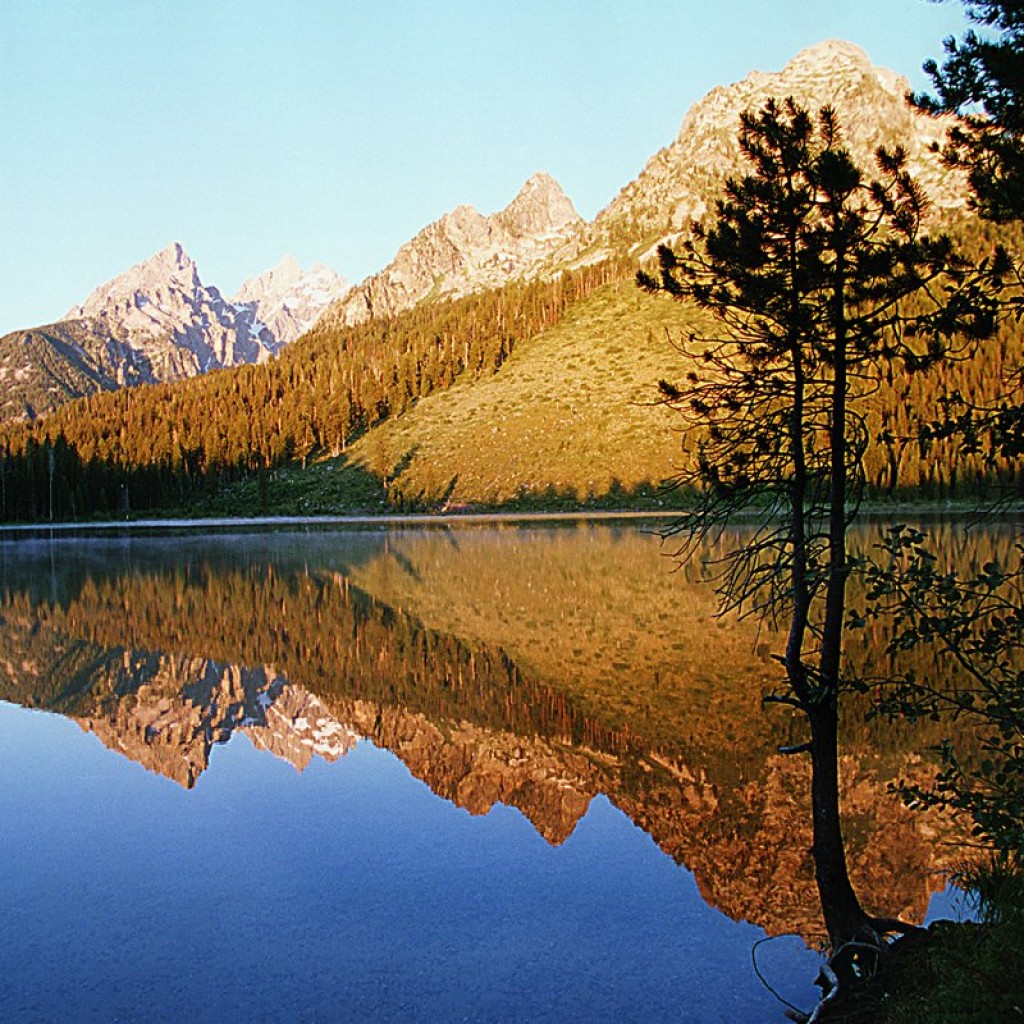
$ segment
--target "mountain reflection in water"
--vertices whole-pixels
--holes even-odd
[[[564,842],[597,794],[603,794],[696,876],[703,897],[733,919],[753,921],[771,933],[820,931],[809,857],[805,760],[778,755],[775,747],[791,738],[784,715],[760,710],[759,697],[774,678],[776,639],[753,622],[714,619],[712,590],[695,579],[696,568],[673,573],[656,540],[637,527],[587,526],[548,529],[502,527],[190,539],[23,543],[3,549],[1,699],[70,716],[111,748],[189,788],[208,766],[212,747],[238,732],[302,770],[313,756],[337,760],[362,737],[393,752],[434,792],[477,815],[500,803],[517,807],[551,844]],[[847,722],[842,768],[852,874],[877,909],[920,920],[958,850],[939,841],[949,830],[939,819],[908,814],[886,790],[889,779],[930,775],[920,753],[939,733],[890,731],[853,713]],[[1001,539],[985,534],[967,557],[986,558]],[[862,647],[881,638],[857,636]]]

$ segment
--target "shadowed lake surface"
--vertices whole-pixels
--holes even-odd
[[[806,766],[775,751],[797,733],[784,714],[761,712],[759,697],[775,678],[776,637],[753,622],[715,619],[713,595],[692,567],[674,573],[656,538],[630,523],[289,530],[0,540],[0,942],[0,1019],[7,1021],[333,1021],[352,1016],[391,1021],[780,1021],[782,1008],[755,977],[750,950],[769,981],[794,1004],[809,1008],[820,928],[807,849]],[[948,904],[942,873],[960,856],[948,821],[908,814],[886,790],[893,777],[930,777],[924,748],[941,738],[936,726],[901,732],[851,713],[844,731],[843,776],[852,872],[873,908],[917,919]],[[950,558],[979,564],[1010,545],[1009,531],[976,532],[966,540],[947,526],[940,538]],[[853,659],[876,660],[883,633],[852,636]]]

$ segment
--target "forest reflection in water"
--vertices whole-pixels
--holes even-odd
[[[237,734],[299,767],[352,755],[361,738],[391,752],[436,794],[478,816],[501,804],[518,809],[549,844],[565,843],[599,795],[630,817],[670,858],[692,871],[703,898],[735,921],[751,921],[771,934],[798,932],[812,941],[820,929],[809,861],[805,764],[775,751],[794,736],[784,714],[762,712],[759,699],[776,677],[777,637],[756,622],[714,618],[714,595],[694,565],[675,572],[656,538],[635,523],[253,533],[218,536],[0,542],[0,701],[60,713],[148,769],[191,789],[208,766],[214,746]],[[925,749],[942,735],[936,725],[897,730],[856,712],[846,716],[842,770],[852,873],[876,909],[919,920],[959,854],[948,822],[910,814],[886,791],[890,779],[930,776]],[[988,561],[1011,547],[1010,530],[961,531],[946,524],[936,529],[946,556],[963,565]],[[853,635],[853,657],[877,661],[884,634]]]

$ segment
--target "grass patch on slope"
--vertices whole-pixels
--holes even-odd
[[[685,326],[686,311],[679,304],[641,294],[631,282],[601,288],[571,310],[560,323],[520,346],[495,377],[463,384],[424,399],[404,415],[380,425],[351,446],[350,461],[386,484],[393,506],[413,509],[443,506],[560,507],[597,504],[658,506],[674,500],[658,493],[658,485],[673,474],[680,447],[674,416],[657,403],[656,381],[677,375],[681,359],[669,340]]]

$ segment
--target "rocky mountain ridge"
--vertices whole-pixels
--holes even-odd
[[[469,205],[461,205],[436,220],[403,245],[385,269],[365,279],[324,313],[323,322],[353,326],[373,317],[389,317],[426,299],[455,298],[521,278],[530,279],[552,263],[552,257],[574,253],[584,222],[559,184],[548,174],[540,171],[529,178],[509,205],[488,217]]]
[[[859,46],[832,38],[800,52],[779,72],[753,71],[741,82],[716,87],[686,112],[676,138],[649,160],[640,173],[588,224],[580,218],[559,184],[544,172],[532,176],[507,209],[488,217],[462,205],[438,219],[402,246],[390,264],[355,287],[326,311],[321,324],[355,325],[373,316],[391,316],[421,301],[456,297],[513,280],[555,276],[561,269],[628,252],[640,258],[658,242],[675,240],[711,210],[726,178],[742,169],[742,157],[737,137],[742,112],[759,109],[771,98],[781,101],[790,97],[813,113],[828,105],[838,111],[846,142],[859,165],[870,173],[878,146],[905,146],[909,168],[939,214],[967,207],[964,174],[945,167],[932,147],[942,142],[951,119],[930,117],[913,109],[905,101],[911,85],[906,78],[873,63]]]
[[[202,283],[196,264],[177,241],[95,289],[83,303],[70,309],[63,320],[92,320],[99,331],[122,339],[148,363],[153,380],[175,380],[227,366],[265,361],[278,351],[281,343],[255,315],[255,304],[235,305],[224,298],[218,288]]]
[[[878,147],[901,145],[907,150],[909,169],[937,211],[963,210],[966,206],[966,181],[962,173],[945,167],[932,146],[943,141],[952,118],[928,116],[907,105],[910,81],[888,69],[874,65],[860,46],[832,38],[800,52],[778,72],[753,71],[740,82],[716,87],[686,112],[676,138],[649,160],[640,173],[599,213],[588,230],[589,245],[613,250],[625,240],[634,247],[674,238],[711,210],[726,177],[743,166],[737,135],[742,112],[760,110],[770,98],[781,102],[790,97],[814,114],[827,105],[837,111],[845,141],[857,163],[868,173],[875,168],[874,155]]]
[[[390,317],[419,303],[455,298],[518,280],[555,278],[562,270],[617,255],[640,261],[661,241],[674,242],[711,209],[726,177],[743,168],[737,135],[741,113],[790,96],[813,112],[828,104],[838,111],[847,144],[860,165],[870,170],[877,146],[901,144],[907,150],[909,168],[929,197],[936,215],[957,215],[967,207],[964,175],[944,166],[932,147],[943,139],[950,120],[929,117],[906,105],[907,79],[875,65],[857,45],[830,39],[798,54],[779,72],[754,71],[740,82],[715,88],[686,112],[676,138],[648,161],[640,173],[587,225],[555,179],[543,172],[534,174],[506,208],[489,216],[462,205],[438,218],[402,246],[388,265],[352,288],[327,268],[315,267],[304,276],[291,259],[245,284],[231,300],[201,282],[195,266],[177,243],[101,287],[59,323],[0,338],[0,418],[39,415],[76,396],[157,380],[176,380],[220,367],[265,360],[312,325],[349,327],[373,317]]]
[[[0,338],[0,382],[4,391],[0,406],[0,418],[34,418],[71,399],[99,391],[147,383],[179,380],[221,368],[264,362],[309,328],[330,301],[348,287],[337,273],[319,264],[305,272],[288,257],[277,267],[244,283],[233,300],[225,298],[219,289],[202,281],[197,265],[177,241],[94,290],[81,304],[73,306],[59,322]]]
[[[190,790],[209,765],[213,746],[227,742],[236,731],[247,735],[254,745],[293,765],[301,773],[315,756],[332,763],[345,755],[361,737],[351,729],[334,719],[317,697],[298,687],[293,687],[270,667],[251,669],[196,658],[159,656],[145,682],[123,700],[106,703],[97,713],[76,719],[82,728],[96,735],[109,748]]]

